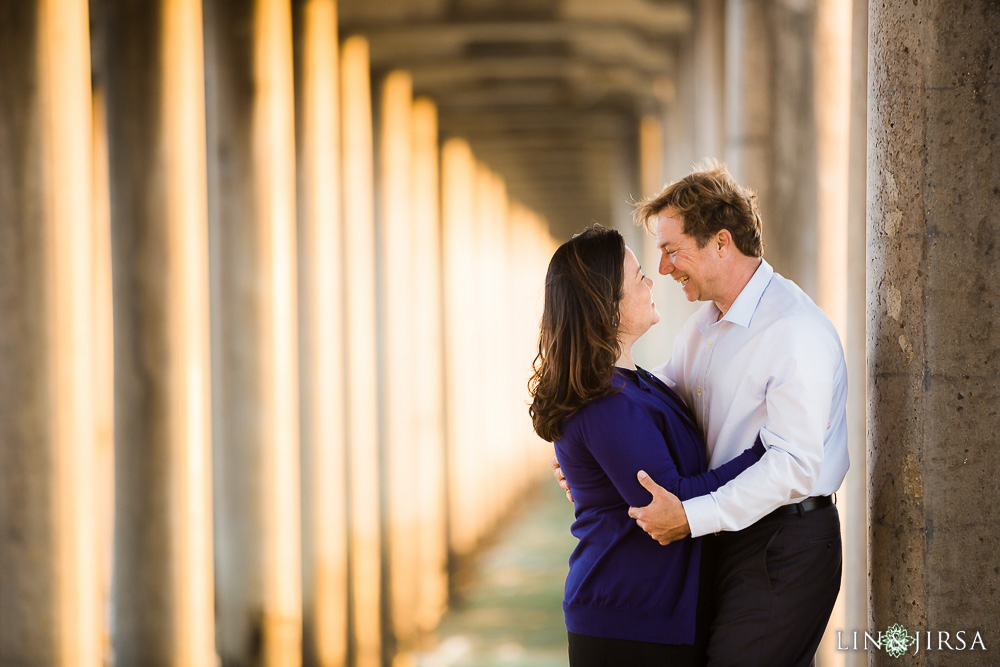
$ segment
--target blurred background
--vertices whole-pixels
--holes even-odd
[[[914,628],[1000,618],[994,602],[960,605],[976,587],[996,591],[997,510],[983,504],[997,488],[996,405],[1000,342],[991,325],[997,294],[992,242],[1000,233],[995,210],[998,9],[988,0],[875,3],[839,0],[1,0],[0,9],[0,483],[0,665],[557,665],[566,663],[561,608],[572,509],[549,476],[550,447],[531,433],[526,384],[536,349],[544,270],[557,245],[593,222],[620,229],[653,279],[659,258],[652,238],[631,223],[631,203],[684,176],[701,157],[717,157],[760,196],[767,261],[810,293],[840,330],[850,370],[851,472],[837,497],[844,531],[845,583],[818,660],[822,666],[869,664],[869,653],[843,649],[836,637],[902,620]],[[661,277],[654,296],[664,320],[636,349],[637,362],[650,367],[666,359],[678,326],[697,308]],[[981,316],[967,331],[986,363],[955,369],[951,325]],[[889,572],[907,573],[909,583],[889,582]],[[953,511],[972,506],[972,524]],[[953,285],[927,284],[947,272]]]

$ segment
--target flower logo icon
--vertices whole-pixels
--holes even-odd
[[[894,658],[898,658],[906,652],[907,648],[913,645],[916,641],[916,637],[909,634],[905,627],[897,623],[890,626],[883,637],[883,647],[888,654]]]

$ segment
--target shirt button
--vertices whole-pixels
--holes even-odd
[[[712,346],[713,344],[713,342],[711,341],[707,341],[706,345],[708,346]]]
[[[700,394],[702,393],[702,388],[698,387],[700,388],[697,388],[697,393]]]

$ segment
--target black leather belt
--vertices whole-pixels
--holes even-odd
[[[806,513],[831,506],[835,504],[835,499],[831,496],[820,496],[816,497],[809,497],[798,503],[791,504],[780,507],[768,514],[765,518],[794,515],[802,516]]]

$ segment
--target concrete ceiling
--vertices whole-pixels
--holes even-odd
[[[364,34],[370,41],[372,66],[376,76],[397,68],[412,73],[415,94],[430,96],[439,106],[441,137],[460,136],[468,139],[478,157],[504,177],[510,194],[547,218],[554,235],[562,239],[593,221],[611,224],[636,186],[636,128],[640,115],[661,112],[664,92],[675,77],[677,43],[691,29],[693,0],[391,0],[339,0],[342,35]]]

